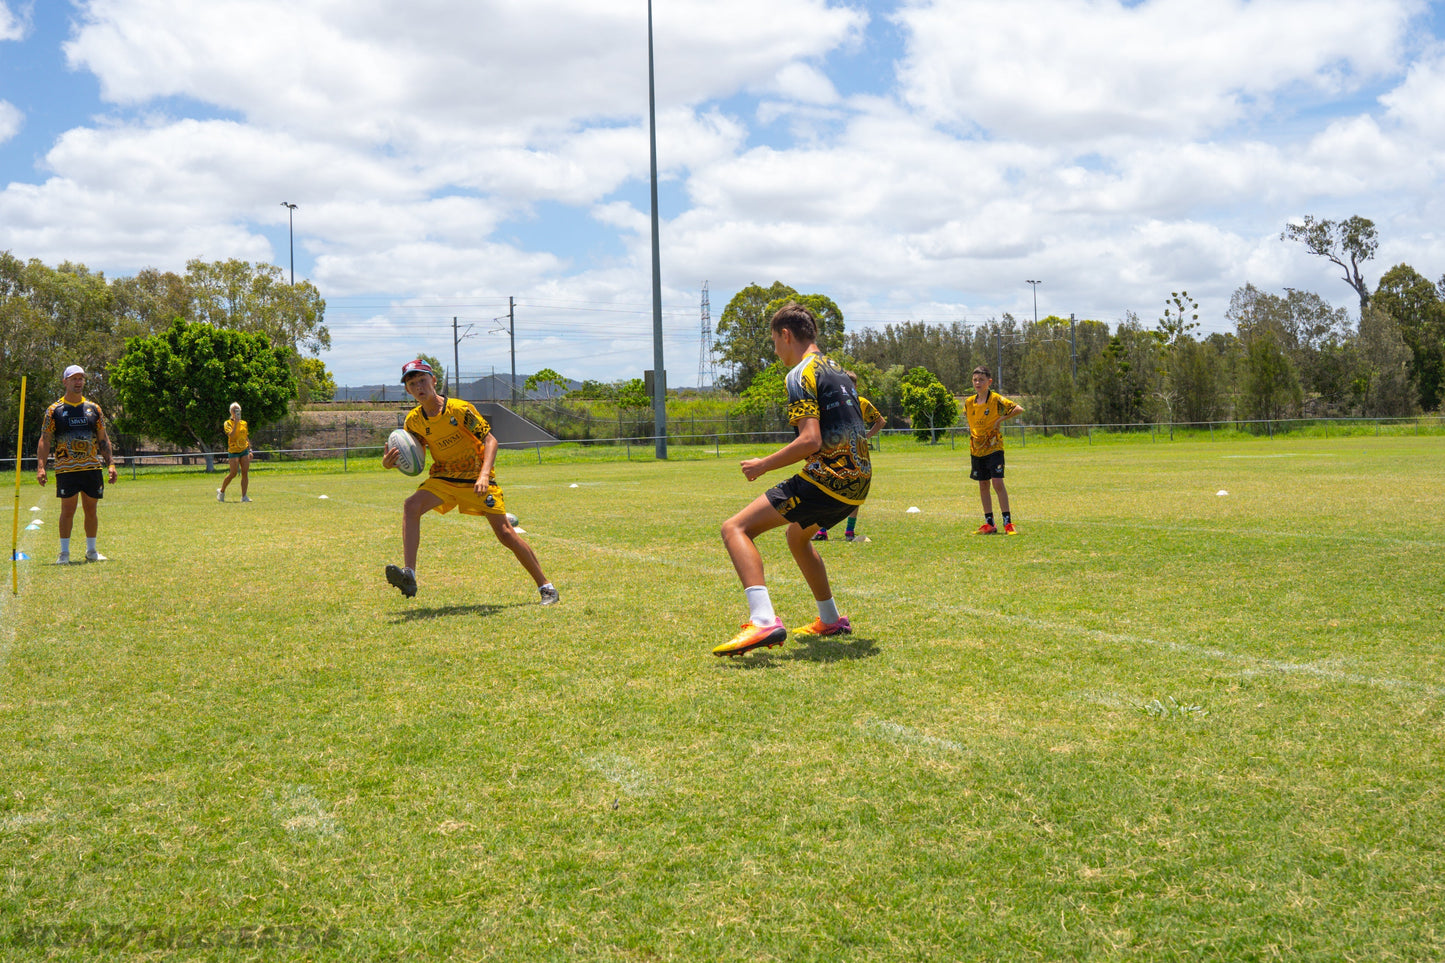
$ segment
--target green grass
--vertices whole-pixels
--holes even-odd
[[[22,534],[21,596],[1,601],[0,960],[487,960],[1438,959],[1445,956],[1445,593],[1445,448],[1437,436],[1012,447],[1008,478],[1021,538],[969,538],[980,513],[964,450],[886,442],[860,526],[872,542],[820,546],[855,634],[723,661],[708,654],[747,613],[716,530],[762,487],[736,471],[741,449],[676,461],[547,462],[509,454],[500,479],[563,602],[542,610],[530,581],[479,520],[430,515],[423,523],[419,597],[404,601],[381,577],[399,554],[400,504],[411,483],[383,471],[257,471],[250,505],[215,503],[216,476],[151,474],[110,487],[101,510],[103,565],[55,567],[54,493],[25,486],[20,506],[41,505],[44,528]],[[775,603],[791,626],[816,614],[777,531],[760,539]]]

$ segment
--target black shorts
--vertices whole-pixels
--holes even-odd
[[[970,478],[977,481],[986,481],[992,479],[1003,479],[1005,472],[1005,459],[1003,449],[984,456],[971,456],[971,468]]]
[[[69,498],[83,493],[95,499],[103,499],[104,487],[104,472],[100,469],[56,473],[56,494],[60,499]]]
[[[800,475],[795,475],[768,490],[766,495],[771,505],[787,520],[805,529],[815,525],[824,528],[832,528],[847,518],[857,506],[832,497]]]

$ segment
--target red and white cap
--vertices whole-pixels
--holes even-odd
[[[427,362],[420,359],[416,359],[403,364],[401,380],[404,385],[408,376],[413,373],[419,372],[434,375],[433,369]]]

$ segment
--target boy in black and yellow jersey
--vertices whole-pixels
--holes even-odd
[[[386,579],[410,599],[418,591],[415,572],[422,516],[431,510],[444,514],[455,508],[464,514],[485,516],[499,542],[510,550],[538,585],[542,605],[556,604],[560,593],[544,575],[532,546],[519,535],[508,519],[502,493],[493,471],[498,444],[489,424],[469,402],[438,395],[433,370],[425,361],[413,360],[402,366],[403,387],[419,403],[407,416],[404,427],[431,452],[432,463],[429,476],[404,503],[403,538],[404,566],[387,565]],[[396,467],[398,449],[387,447],[382,460],[384,468]]]
[[[864,424],[868,427],[867,436],[870,439],[876,436],[886,424],[886,419],[867,398],[859,395],[858,399]],[[845,538],[847,542],[865,542],[869,540],[855,531],[861,505],[854,507],[847,519]],[[813,537],[813,541],[827,541],[829,536],[826,528],[820,527]],[[854,372],[846,371],[847,375],[856,388],[858,378]]]
[[[786,378],[789,420],[796,430],[796,439],[765,458],[743,460],[740,467],[749,482],[774,469],[804,460],[803,470],[758,497],[722,525],[721,536],[747,595],[750,617],[735,637],[713,649],[715,655],[739,655],[756,648],[781,645],[788,632],[775,613],[765,584],[762,560],[754,541],[762,532],[785,525],[788,546],[817,603],[819,616],[802,634],[827,636],[852,632],[849,620],[837,612],[824,563],[810,542],[818,526],[830,527],[844,520],[868,495],[871,479],[871,462],[865,425],[855,388],[842,368],[821,353],[816,343],[817,322],[812,312],[802,304],[788,303],[770,321],[776,355],[791,368]]]
[[[1000,530],[995,524],[990,488],[998,494],[1003,523],[1002,532],[1007,535],[1018,534],[1012,522],[1007,490],[1004,480],[1005,466],[1004,445],[1001,428],[1002,422],[1023,413],[1023,407],[992,390],[992,375],[986,366],[978,366],[971,375],[974,393],[965,400],[965,413],[970,430],[971,478],[977,481],[985,520],[975,533],[983,535],[997,534]]]

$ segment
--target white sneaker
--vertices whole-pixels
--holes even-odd
[[[101,554],[96,550],[92,549],[87,551],[86,556],[86,562],[101,562],[108,561],[107,557]]]
[[[244,503],[248,503],[252,501],[248,496],[244,495],[241,500]]]
[[[70,564],[70,556],[68,552],[60,552],[56,564],[65,565]]]
[[[544,585],[539,587],[540,599],[540,604],[544,606],[556,605],[560,599],[560,594],[558,590],[555,586]]]
[[[225,502],[225,495],[224,490],[218,489],[216,493],[216,497],[218,502]]]

